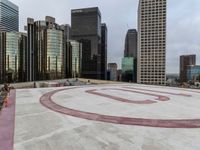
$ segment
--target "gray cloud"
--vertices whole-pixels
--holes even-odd
[[[124,43],[125,35],[128,28],[137,28],[137,16],[138,0],[36,0],[32,1],[28,0],[10,0],[20,6],[20,28],[23,32],[23,27],[26,23],[27,17],[31,17],[37,20],[42,20],[47,15],[55,17],[58,23],[61,24],[67,23],[70,24],[71,17],[70,16],[70,10],[76,8],[80,8],[98,6],[102,14],[102,21],[107,23],[109,36],[108,37],[108,62],[117,62],[119,67],[121,67],[121,58],[123,57]],[[179,71],[179,56],[183,54],[188,54],[193,53],[198,55],[196,56],[200,56],[200,8],[200,0],[194,0],[190,1],[186,0],[168,0],[168,11],[167,44],[167,73],[175,73]],[[200,63],[200,58],[197,57],[199,65]]]

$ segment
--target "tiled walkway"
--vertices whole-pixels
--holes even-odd
[[[13,91],[11,91],[9,99],[9,106],[7,108],[3,108],[1,113],[0,114],[0,150],[13,150],[14,136],[15,117],[15,101],[16,93],[14,89]]]

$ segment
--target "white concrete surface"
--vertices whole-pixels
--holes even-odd
[[[200,150],[200,128],[168,128],[148,127],[128,125],[123,125],[87,120],[73,117],[55,112],[41,105],[39,100],[42,95],[52,90],[63,89],[61,88],[48,88],[44,89],[29,89],[17,90],[16,105],[15,138],[14,147],[15,150]],[[198,90],[187,90],[175,88],[128,84],[115,84],[111,85],[82,86],[75,89],[58,92],[52,98],[54,102],[62,106],[73,109],[88,112],[112,116],[139,118],[154,119],[200,119],[200,94]],[[133,104],[116,101],[112,99],[86,93],[85,90],[97,89],[97,92],[109,95],[121,97],[121,98],[137,100],[150,99],[157,102],[152,104]],[[155,100],[155,96],[146,95],[122,91],[113,90],[112,88],[124,89],[124,87],[130,87],[144,89],[142,90],[133,90],[136,91],[142,91],[147,93],[156,94],[169,97],[170,101],[159,101]],[[157,91],[191,95],[191,97],[178,95],[174,95],[163,93],[144,91],[147,90],[155,90]]]

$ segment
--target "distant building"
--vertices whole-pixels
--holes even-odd
[[[111,71],[109,70],[107,70],[107,80],[109,80],[110,82],[111,78]]]
[[[64,49],[63,54],[63,69],[64,77],[67,78],[69,77],[71,73],[70,74],[71,70],[69,70],[69,64],[70,66],[69,62],[72,60],[67,57],[71,56],[69,54],[70,43],[69,45],[68,43],[71,38],[71,26],[67,24],[65,24],[60,26],[61,30],[63,30],[64,34],[63,32],[63,51]]]
[[[66,68],[67,72],[66,74],[66,78],[77,78],[81,76],[81,70],[82,54],[82,44],[76,41],[71,40],[67,42],[67,53],[66,57],[67,63]]]
[[[200,65],[189,65],[191,66],[187,66],[187,81],[194,81],[195,82],[196,81],[200,81]]]
[[[20,52],[19,56],[20,54],[20,58],[19,71],[19,81],[22,82],[26,82],[27,80],[26,81],[27,77],[27,69],[28,61],[26,55],[27,57],[27,48],[28,50],[27,43],[27,34],[25,33],[20,33],[19,42]]]
[[[135,29],[129,29],[127,32],[125,40],[125,44],[124,57],[132,57],[137,58],[137,30]]]
[[[106,80],[107,78],[107,27],[105,23],[101,24],[101,78],[102,80]]]
[[[72,39],[77,41],[81,43],[82,45],[82,75],[80,75],[84,78],[99,79],[101,79],[101,14],[97,6],[93,8],[75,9],[71,11],[71,35]]]
[[[7,0],[0,0],[0,31],[3,31],[8,32],[13,31],[18,32],[19,30],[19,10],[18,6],[11,2]]]
[[[127,82],[131,81],[132,82],[136,82],[136,69],[137,67],[136,62],[134,58],[135,57],[124,57],[122,60],[122,81],[126,81]]]
[[[108,69],[110,72],[110,80],[113,81],[117,81],[117,64],[115,63],[109,63],[108,65]]]
[[[117,81],[122,81],[122,70],[120,69],[121,70],[117,70]]]
[[[181,56],[180,57],[180,81],[183,82],[187,82],[187,67],[191,65],[196,65],[196,55],[183,55]]]
[[[71,26],[67,24],[63,24],[65,25],[61,25],[60,27],[64,32],[64,39],[67,40],[71,39]]]
[[[167,0],[140,0],[139,2],[138,17],[138,41],[137,74],[137,82],[139,83],[146,84],[165,85],[166,79],[166,18]]]
[[[55,23],[55,18],[48,16],[46,16],[45,20],[41,21],[34,21],[34,19],[30,18],[28,18],[27,22],[28,49],[27,56],[26,56],[28,60],[27,71],[28,76],[27,77],[27,81],[46,80],[59,79],[64,78],[64,53],[65,49],[64,44],[64,30],[59,25]]]
[[[126,35],[125,43],[124,58],[122,60],[122,81],[126,81],[137,82],[137,30],[135,29],[129,29]]]
[[[16,82],[23,81],[22,76],[21,76],[24,72],[24,68],[23,68],[25,64],[22,61],[20,54],[26,51],[26,39],[27,39],[26,35],[21,33],[15,32],[0,32],[0,81],[1,83],[8,82]]]

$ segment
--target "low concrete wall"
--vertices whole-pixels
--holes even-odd
[[[116,84],[121,83],[123,82],[111,81],[105,80],[101,80],[89,79],[79,78],[78,80],[82,82],[88,83],[89,80],[91,82],[89,83],[96,84]]]
[[[63,86],[67,81],[72,82],[76,82],[76,79],[61,79],[59,80],[42,81],[29,82],[19,83],[14,83],[10,85],[12,86],[16,89],[30,88],[34,88],[34,86],[37,88],[48,87],[52,87],[52,86],[54,87]],[[121,82],[114,81],[100,80],[90,79],[78,78],[78,81],[81,82],[85,83],[86,84],[90,83],[91,84],[114,84],[123,83]],[[2,86],[4,85],[0,85],[0,89]]]

